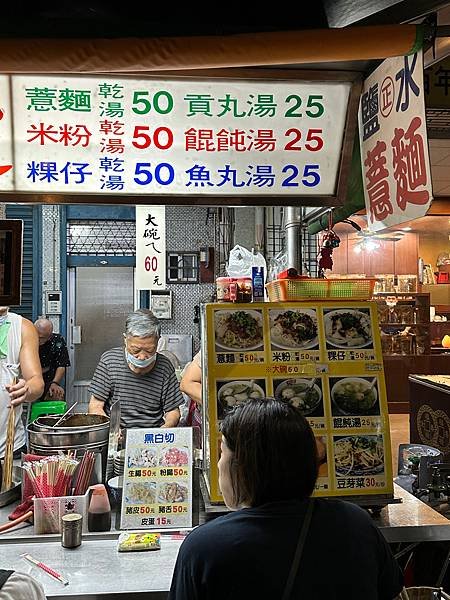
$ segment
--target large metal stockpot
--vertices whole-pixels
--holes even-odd
[[[109,435],[109,418],[105,416],[80,413],[75,413],[63,421],[58,426],[54,426],[60,416],[41,417],[27,426],[29,451],[38,455],[50,455],[55,454],[59,451],[76,450],[79,457],[88,450],[101,454],[101,474],[103,479],[106,469]]]

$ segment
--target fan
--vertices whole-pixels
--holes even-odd
[[[357,232],[357,237],[361,239],[356,243],[354,248],[356,252],[361,252],[362,250],[373,251],[380,247],[379,241],[389,241],[396,242],[402,239],[405,234],[405,231],[389,231],[378,233],[371,232],[367,229],[362,229],[357,223],[347,218],[344,222],[350,224]]]

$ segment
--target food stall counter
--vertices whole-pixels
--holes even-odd
[[[66,549],[62,547],[59,540],[44,541],[40,535],[26,540],[17,537],[4,539],[0,547],[0,563],[3,568],[29,573],[42,584],[48,599],[57,600],[72,598],[87,600],[107,599],[112,600],[122,599],[133,600],[147,598],[158,600],[166,599],[178,551],[184,536],[165,533],[161,535],[161,550],[138,552],[117,552],[117,539],[87,539],[83,536],[82,545],[75,549]],[[60,574],[70,582],[66,586],[54,579],[38,568],[31,565],[19,556],[25,551]]]

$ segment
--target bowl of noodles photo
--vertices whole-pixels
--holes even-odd
[[[308,309],[292,309],[290,310],[270,310],[270,337],[272,346],[282,349],[309,349],[318,345],[318,329],[316,311]]]
[[[231,351],[248,350],[255,350],[263,345],[263,318],[261,312],[254,310],[220,310],[215,312],[215,340],[216,346],[220,349]]]
[[[287,401],[296,408],[304,415],[309,415],[318,409],[322,399],[322,390],[313,380],[303,379],[288,379],[280,383],[275,390],[275,398]]]
[[[341,309],[328,312],[324,314],[325,337],[328,344],[334,347],[343,349],[362,348],[369,346],[373,343],[370,314],[359,310],[349,309]]]
[[[374,475],[384,471],[384,449],[382,436],[372,435],[360,435],[338,438],[334,438],[334,455],[336,475],[341,476],[355,476]]]

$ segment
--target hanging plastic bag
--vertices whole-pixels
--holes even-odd
[[[252,277],[252,267],[263,267],[266,273],[266,261],[261,253],[257,253],[255,254],[244,247],[236,244],[233,249],[230,251],[229,258],[226,268],[228,276],[233,278]]]

